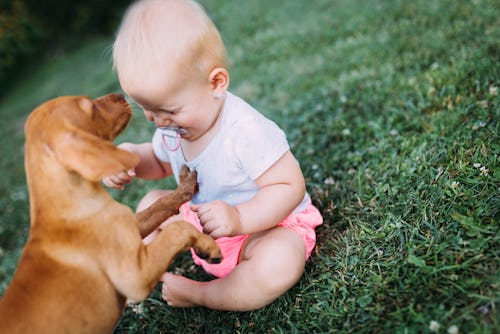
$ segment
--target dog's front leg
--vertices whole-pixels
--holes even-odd
[[[184,203],[190,200],[196,191],[197,183],[197,175],[196,171],[190,171],[187,166],[183,166],[180,173],[180,183],[177,189],[168,195],[159,199],[149,207],[136,214],[137,221],[139,222],[139,228],[142,239],[152,232],[162,223],[167,219],[172,216],[179,213],[179,207]]]
[[[192,247],[201,258],[205,259],[210,263],[219,263],[222,259],[222,255],[218,247],[213,238],[200,232],[190,224],[184,221],[174,221],[166,226],[150,244],[146,245],[141,245],[137,259],[135,270],[131,271],[126,275],[120,275],[121,279],[117,283],[121,292],[130,300],[138,302],[146,298],[154,288],[158,282],[162,274],[166,271],[173,260],[178,254]]]

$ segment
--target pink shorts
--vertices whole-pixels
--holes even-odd
[[[238,263],[240,252],[245,241],[250,235],[241,235],[241,236],[217,238],[216,242],[220,249],[223,256],[223,261],[218,264],[210,264],[197,256],[193,250],[191,250],[194,262],[198,265],[201,265],[205,271],[217,277],[221,278],[227,276],[235,267]],[[288,228],[299,234],[303,240],[306,247],[306,259],[308,259],[316,243],[316,236],[314,228],[322,224],[323,219],[318,209],[311,204],[302,212],[290,215],[286,219],[277,225]],[[184,219],[193,225],[201,232],[202,228],[198,217],[196,213],[190,209],[189,203],[184,203],[180,209]]]

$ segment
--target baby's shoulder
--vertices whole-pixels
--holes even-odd
[[[267,118],[248,103],[242,99],[232,94],[228,94],[228,98],[225,107],[225,125],[232,133],[241,135],[251,133],[260,132],[269,128],[269,126],[277,126],[274,122]]]

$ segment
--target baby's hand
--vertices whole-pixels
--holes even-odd
[[[203,227],[203,232],[209,235],[215,239],[222,237],[226,237],[238,235],[241,225],[239,213],[236,207],[230,205],[223,201],[218,200],[201,204],[191,204],[191,210],[197,212],[200,222]]]
[[[131,170],[114,175],[113,175],[103,178],[102,182],[108,187],[123,190],[125,187],[125,185],[131,183],[133,179],[136,175],[134,169],[131,169]]]

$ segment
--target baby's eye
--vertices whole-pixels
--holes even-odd
[[[179,109],[161,109],[160,112],[161,112],[172,115],[175,114],[176,114],[181,110]]]

